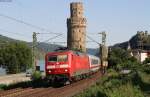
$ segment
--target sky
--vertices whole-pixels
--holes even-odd
[[[37,29],[18,22],[5,17],[3,16],[7,16],[15,18],[15,19],[23,21],[33,25],[35,25],[48,30],[49,32],[58,33],[62,33],[63,35],[54,39],[52,39],[48,42],[54,43],[52,42],[66,42],[67,38],[66,39],[67,31],[66,19],[70,17],[70,3],[73,2],[83,2],[84,10],[84,16],[86,17],[87,21],[87,29],[86,27],[87,35],[89,36],[98,42],[101,42],[101,35],[98,34],[99,32],[106,31],[107,35],[107,45],[111,45],[122,42],[127,41],[134,35],[139,31],[146,31],[144,30],[150,31],[150,0],[0,0],[0,34],[6,36],[17,39],[27,41],[32,41],[32,36],[33,32],[43,33],[47,33],[47,31]],[[42,42],[54,37],[55,37],[55,34],[38,34],[38,41]],[[87,47],[90,48],[94,48],[98,47],[98,44],[94,43],[87,43]],[[57,43],[57,44],[66,45],[66,44],[61,43]],[[91,41],[88,38],[87,41]]]

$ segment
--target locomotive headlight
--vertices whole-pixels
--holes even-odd
[[[65,69],[65,73],[66,72],[69,70]]]
[[[47,71],[50,73],[51,73],[51,70]]]

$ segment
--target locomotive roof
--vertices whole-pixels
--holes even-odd
[[[60,51],[56,51],[47,53],[47,54],[51,54],[62,53],[70,53],[68,52],[81,56],[88,56],[92,58],[99,59],[99,57],[92,55],[81,52],[77,51],[69,50],[58,50]]]
[[[59,53],[63,53],[72,52],[69,50],[62,50],[64,51],[60,51],[48,52],[47,54]]]
[[[77,55],[88,55],[86,53],[78,52],[80,51],[67,50],[58,50],[60,51],[49,52],[46,54],[50,54],[61,53],[67,53],[71,52]]]

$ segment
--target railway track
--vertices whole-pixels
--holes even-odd
[[[13,89],[4,91],[0,91],[0,97],[8,95],[14,93],[16,93],[23,90],[22,88],[15,88],[17,89]]]
[[[81,80],[70,85],[69,85],[62,87],[55,88],[51,87],[46,88],[42,87],[44,88],[31,88],[33,87],[25,88],[21,88],[13,89],[5,91],[0,91],[0,97],[70,97],[84,90],[95,83],[96,83],[96,82],[100,77],[101,75],[99,71],[98,73],[97,73],[90,78],[82,80]]]

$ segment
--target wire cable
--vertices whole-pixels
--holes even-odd
[[[46,43],[47,42],[60,36],[64,34],[60,34],[58,35],[57,35],[46,40],[42,42],[37,42],[37,44],[32,46],[32,47],[36,47],[40,44],[38,43]]]
[[[54,33],[44,28],[34,25],[30,23],[24,22],[26,21],[19,20],[15,18],[5,15],[0,13],[0,16],[11,20],[15,21],[19,23],[21,23],[33,28],[39,29],[39,30],[48,32],[52,34],[61,34],[59,33]]]
[[[63,43],[64,44],[68,42],[62,42],[64,41],[60,42],[47,42],[50,43],[54,43],[52,44],[59,43]],[[94,41],[86,41],[86,43],[92,42]]]
[[[101,44],[92,38],[90,36],[86,35],[87,37],[87,38],[96,43],[99,45]]]
[[[60,34],[58,35],[57,35],[44,41],[42,42],[47,42],[60,36],[64,34]]]
[[[58,34],[58,36],[56,36],[53,38],[58,37],[63,34],[58,33],[54,33],[46,29],[32,24],[25,22],[21,20],[16,19],[12,17],[1,14],[0,15],[1,16],[15,21],[26,25],[40,30],[42,31],[46,31],[50,33],[51,34]],[[94,39],[87,35],[87,38],[98,44],[100,44],[100,43],[94,40]],[[51,39],[51,38],[47,40],[46,41],[52,40]],[[40,34],[42,34],[41,32]],[[43,34],[44,34],[44,33],[43,32]]]
[[[13,34],[20,36],[25,36],[29,37],[29,35],[23,34],[18,33],[14,32],[11,31],[11,32],[0,28],[0,32],[1,31]]]

